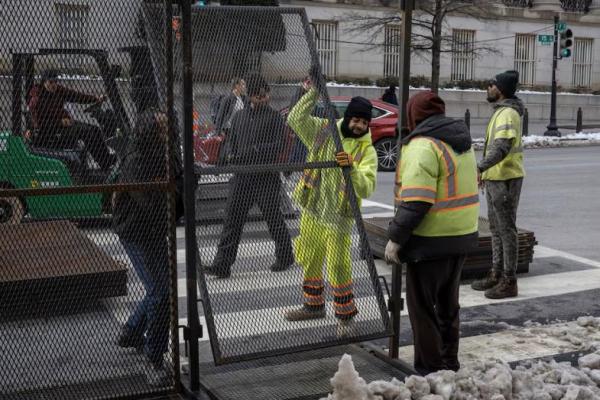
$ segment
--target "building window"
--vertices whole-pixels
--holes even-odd
[[[400,77],[401,48],[401,27],[398,25],[393,25],[387,24],[385,28],[384,55],[384,77]]]
[[[451,81],[472,80],[474,76],[474,47],[475,31],[471,30],[454,29],[452,32],[452,54],[451,77]]]
[[[574,42],[573,51],[572,85],[576,87],[591,87],[592,79],[593,49],[593,39],[589,38],[575,38]]]
[[[315,30],[316,42],[316,46],[323,72],[328,77],[335,77],[337,74],[337,52],[338,30],[337,22],[331,21],[313,21],[313,25]]]
[[[89,6],[85,5],[62,4],[58,3],[55,5],[56,27],[57,25],[56,39],[56,44],[58,48],[72,49],[75,48],[88,48],[88,30]],[[80,57],[75,59],[72,57],[69,58],[65,57],[63,61],[65,68],[81,67],[84,60]]]
[[[519,72],[521,84],[530,86],[535,84],[536,44],[536,35],[526,34],[517,34],[515,38],[514,68]]]

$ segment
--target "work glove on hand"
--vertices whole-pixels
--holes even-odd
[[[340,167],[348,167],[353,165],[353,160],[354,162],[352,155],[343,151],[336,154],[336,161]]]
[[[391,240],[389,240],[386,246],[385,251],[385,261],[389,264],[400,264],[399,253],[401,249],[401,245],[400,245],[396,243]]]

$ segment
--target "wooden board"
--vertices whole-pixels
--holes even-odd
[[[491,233],[489,229],[489,222],[484,218],[480,218],[479,225],[479,240],[478,249],[468,255],[463,271],[462,278],[465,279],[477,278],[485,275],[491,267],[492,261]],[[383,258],[386,244],[388,240],[387,235],[387,231],[391,217],[379,217],[377,218],[368,218],[364,220],[366,230],[370,246],[375,257]],[[519,260],[517,268],[517,273],[525,273],[529,272],[529,265],[533,258],[534,247],[537,242],[533,232],[518,228],[519,246]]]
[[[54,304],[71,303],[82,299],[91,300],[106,297],[126,295],[127,271],[126,265],[119,263],[105,253],[73,224],[67,221],[50,221],[12,225],[0,225],[0,309],[5,311],[15,308],[21,310]]]

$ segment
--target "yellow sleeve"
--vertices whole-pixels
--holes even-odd
[[[434,204],[436,200],[437,186],[439,171],[439,160],[437,155],[431,147],[420,144],[409,145],[402,155],[402,161],[403,165],[401,177],[401,185],[400,200],[405,202],[418,201]]]

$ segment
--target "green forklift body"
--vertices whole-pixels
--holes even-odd
[[[8,183],[11,188],[19,189],[53,187],[68,187],[73,185],[69,172],[64,163],[59,160],[35,155],[29,152],[22,138],[12,135],[8,132],[0,132],[0,183]],[[71,194],[40,196],[28,196],[24,198],[29,216],[36,219],[60,218],[96,217],[102,215],[102,194],[97,193],[89,194]]]

